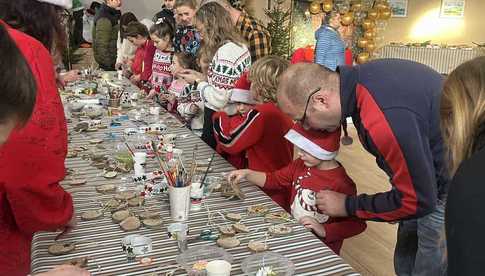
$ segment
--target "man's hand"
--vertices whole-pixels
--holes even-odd
[[[326,234],[326,232],[323,225],[320,223],[314,218],[307,216],[303,216],[305,217],[300,218],[299,223],[303,225],[306,229],[310,229],[313,230],[316,235],[322,238],[325,238]]]
[[[316,202],[318,208],[325,214],[331,217],[344,217],[348,216],[345,206],[345,202],[347,195],[340,193],[328,190],[324,190],[317,193],[317,197]]]

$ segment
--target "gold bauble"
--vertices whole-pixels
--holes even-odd
[[[370,53],[374,51],[376,47],[375,43],[373,41],[369,41],[365,47],[366,51]]]
[[[378,11],[381,11],[390,7],[388,3],[386,2],[382,3],[382,2],[381,3],[377,3],[375,6],[375,9],[376,7]]]
[[[378,19],[382,20],[386,20],[390,18],[392,14],[392,12],[390,8],[385,8],[387,9],[380,10],[378,13]]]
[[[320,13],[321,9],[319,1],[314,1],[310,4],[309,9],[310,13],[315,14],[316,14]]]
[[[370,58],[370,54],[367,52],[363,52],[359,54],[357,58],[357,63],[360,64],[366,63]]]
[[[362,48],[366,48],[366,47],[369,42],[369,40],[367,38],[363,37],[362,37],[358,39],[358,47]]]
[[[351,8],[352,11],[358,11],[362,10],[363,6],[362,3],[356,3],[352,5]]]
[[[354,19],[353,14],[352,12],[349,12],[341,16],[341,24],[345,26],[347,26],[351,24],[352,24],[353,20]]]
[[[376,26],[375,21],[367,18],[368,19],[364,19],[362,23],[362,27],[366,30],[372,29]]]
[[[332,11],[333,7],[333,1],[329,0],[325,0],[324,2],[323,0],[322,7],[324,12],[328,12],[327,13]]]
[[[367,14],[367,18],[373,20],[377,19],[378,15],[378,11],[377,10],[373,8],[374,9],[370,9]]]
[[[376,33],[374,29],[371,29],[364,32],[364,37],[368,39],[373,39],[375,37]]]

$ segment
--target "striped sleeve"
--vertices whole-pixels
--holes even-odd
[[[322,65],[330,69],[335,70],[336,66],[337,66],[336,62],[336,58],[328,55],[330,53],[333,46],[333,41],[334,39],[330,32],[323,30],[317,34],[316,38],[317,38],[315,50],[315,63]]]
[[[219,145],[223,151],[232,154],[237,154],[256,144],[261,138],[263,134],[264,124],[264,120],[262,114],[257,110],[253,109],[247,113],[246,118],[238,124],[231,124],[233,118],[229,117],[226,112],[218,112],[213,115],[214,125],[214,133]]]

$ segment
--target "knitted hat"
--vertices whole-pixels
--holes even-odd
[[[72,0],[38,0],[36,1],[43,2],[55,5],[60,6],[66,9],[71,9],[72,7]]]
[[[232,90],[232,94],[230,100],[232,102],[244,103],[249,104],[255,104],[252,94],[250,90],[251,83],[248,78],[248,70],[241,75],[241,76],[238,81],[237,80],[234,87]]]
[[[306,130],[299,124],[295,124],[288,132],[285,136],[286,139],[299,148],[308,153],[314,157],[320,160],[331,160],[335,158],[337,154],[339,147],[340,137],[341,131],[338,129],[332,132],[311,130]]]

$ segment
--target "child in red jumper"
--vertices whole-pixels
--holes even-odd
[[[293,147],[284,137],[294,123],[276,106],[276,92],[279,76],[288,68],[288,61],[275,56],[269,56],[260,59],[250,68],[249,76],[253,97],[257,103],[256,107],[248,112],[245,118],[240,124],[234,125],[229,115],[224,112],[218,112],[213,115],[215,136],[221,150],[232,155],[239,154],[245,151],[248,161],[248,168],[254,170],[272,172],[287,166],[293,159]],[[264,188],[262,189],[277,203],[286,210],[289,210],[289,202],[288,193],[282,193]]]
[[[133,84],[137,85],[141,85],[141,81],[147,81],[147,76],[151,76],[151,62],[146,62],[153,59],[153,53],[155,48],[153,43],[150,39],[148,30],[146,26],[141,23],[137,22],[132,22],[128,24],[125,35],[130,42],[137,47],[131,68],[133,74],[130,79]]]
[[[340,138],[340,130],[330,133],[326,132],[323,136],[320,131],[304,130],[301,125],[297,124],[284,136],[299,149],[298,158],[285,168],[272,173],[267,173],[250,170],[244,170],[234,171],[229,174],[229,180],[237,182],[244,179],[260,187],[277,190],[281,187],[286,188],[291,187],[291,213],[296,220],[307,228],[311,230],[338,255],[344,239],[354,236],[364,231],[366,227],[365,222],[354,218],[330,218],[318,210],[315,201],[317,192],[324,190],[331,190],[355,196],[356,192],[355,184],[346,173],[344,168],[335,160],[339,146]]]

